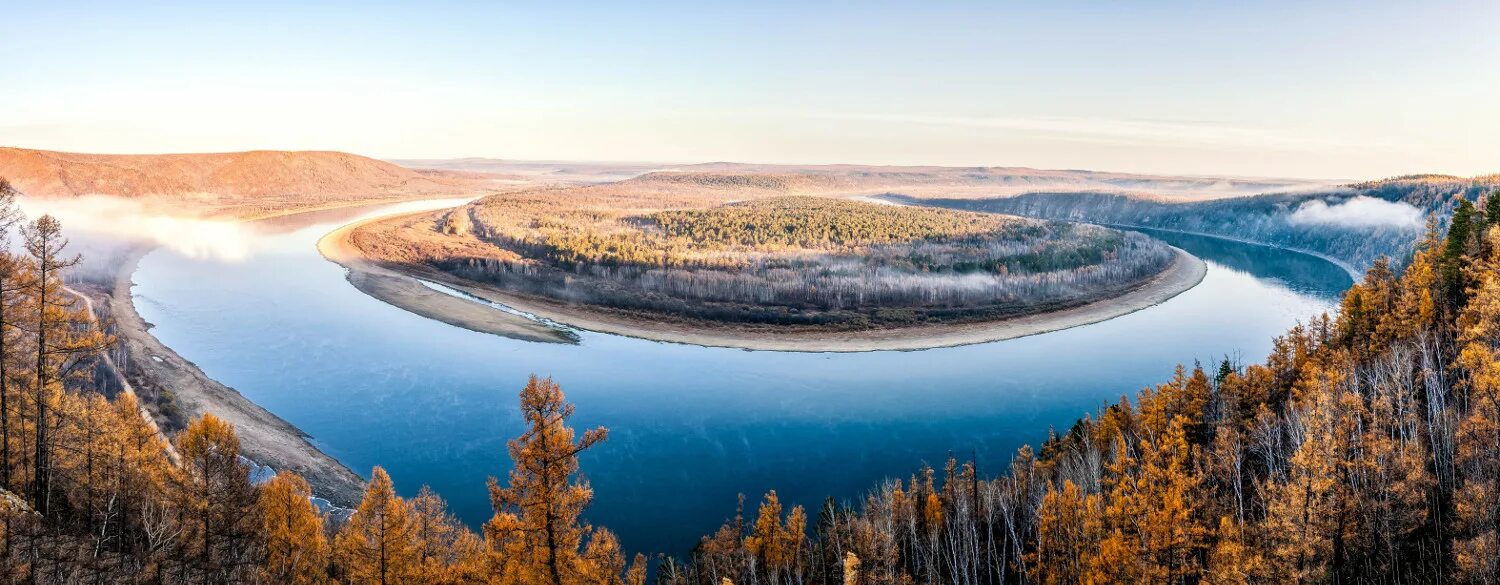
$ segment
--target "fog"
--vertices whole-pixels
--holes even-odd
[[[249,256],[253,239],[250,228],[239,222],[227,219],[210,219],[149,209],[138,201],[106,196],[85,196],[66,199],[21,198],[18,205],[30,220],[47,213],[59,219],[73,244],[73,251],[87,253],[84,248],[115,248],[125,245],[149,245],[165,247],[185,256],[226,261],[241,261]]]
[[[1403,202],[1393,202],[1365,196],[1357,196],[1331,206],[1322,199],[1309,201],[1298,207],[1288,218],[1293,224],[1307,224],[1330,225],[1353,228],[1374,227],[1419,228],[1422,224],[1422,210]]]

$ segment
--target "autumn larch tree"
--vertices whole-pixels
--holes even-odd
[[[35,276],[29,280],[31,287],[26,293],[31,315],[26,325],[33,340],[34,369],[31,373],[33,389],[34,431],[32,470],[32,495],[38,512],[44,516],[48,514],[50,499],[50,442],[46,434],[57,424],[48,419],[48,408],[57,403],[64,379],[77,363],[75,358],[92,355],[109,344],[111,340],[94,326],[91,318],[75,297],[66,291],[61,277],[64,270],[76,265],[82,258],[64,256],[68,241],[63,235],[60,222],[49,215],[43,215],[22,229],[24,248],[31,257]]]
[[[416,545],[420,573],[432,584],[471,583],[481,581],[483,576],[484,547],[482,541],[449,511],[444,500],[425,485],[410,502],[412,537]]]
[[[323,519],[311,501],[312,493],[306,481],[294,472],[282,471],[260,488],[259,505],[262,523],[260,530],[264,548],[264,558],[261,563],[260,576],[265,582],[292,585],[313,585],[326,582],[329,557],[329,546],[324,535]]]
[[[415,583],[420,577],[420,552],[414,537],[410,505],[395,494],[391,479],[384,469],[377,466],[373,471],[362,501],[346,525],[338,534],[335,541],[335,547],[345,574],[344,581],[352,585],[397,585]]]
[[[22,260],[10,250],[9,235],[22,218],[15,204],[18,194],[8,181],[0,177],[0,489],[15,490],[11,480],[12,459],[11,440],[11,411],[15,406],[10,397],[10,375],[8,368],[15,352],[15,336],[19,333],[15,324],[21,291],[27,287],[26,278],[30,273],[25,269]]]
[[[578,454],[606,439],[607,431],[602,427],[589,430],[577,438],[566,422],[574,414],[574,406],[566,402],[559,386],[549,378],[544,379],[532,376],[520,395],[522,414],[528,429],[507,445],[514,466],[504,487],[491,477],[490,493],[495,515],[485,526],[485,534],[498,558],[500,576],[503,583],[570,585],[578,582],[583,574],[590,573],[581,566],[580,548],[589,528],[579,522],[580,515],[592,499],[592,489],[579,475]]]
[[[249,469],[241,460],[239,439],[231,425],[211,414],[205,414],[176,436],[176,448],[182,460],[182,472],[177,491],[177,510],[187,519],[184,523],[183,571],[190,582],[212,583],[248,579],[254,571],[257,532],[263,527],[258,515],[258,490],[249,483]]]
[[[1469,412],[1459,425],[1456,464],[1464,477],[1455,500],[1456,514],[1461,534],[1453,545],[1459,574],[1472,583],[1500,581],[1500,231],[1492,233],[1491,257],[1475,265],[1476,287],[1460,321],[1461,325],[1459,362],[1469,370]],[[1500,203],[1491,198],[1492,213],[1500,213]]]

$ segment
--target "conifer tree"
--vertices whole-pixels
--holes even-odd
[[[1443,243],[1441,267],[1442,285],[1445,305],[1451,314],[1456,314],[1462,307],[1467,298],[1468,280],[1466,276],[1466,258],[1476,237],[1475,222],[1483,220],[1469,200],[1460,198],[1452,214],[1446,237]]]
[[[1090,563],[1090,558],[1096,548],[1095,540],[1089,533],[1089,518],[1097,513],[1094,509],[1098,498],[1086,495],[1070,480],[1065,480],[1061,488],[1049,487],[1038,511],[1036,550],[1032,558],[1033,579],[1045,585],[1061,585],[1081,582]]]
[[[25,295],[29,303],[30,320],[24,326],[31,337],[34,368],[30,373],[33,393],[31,406],[33,413],[32,499],[39,513],[46,517],[50,506],[51,451],[52,443],[47,434],[58,422],[49,419],[49,410],[58,403],[65,376],[71,373],[77,358],[88,356],[108,345],[111,341],[93,324],[93,320],[75,298],[64,289],[61,272],[81,262],[80,256],[63,256],[69,241],[63,236],[61,224],[50,215],[43,215],[22,229],[24,248],[31,257],[35,276],[27,280],[32,285]]]
[[[1492,256],[1476,266],[1477,287],[1461,319],[1459,363],[1469,371],[1469,412],[1459,425],[1456,465],[1464,476],[1455,499],[1456,515],[1462,534],[1455,543],[1455,554],[1459,573],[1472,583],[1500,581],[1500,245],[1491,245]],[[1492,237],[1500,238],[1499,230]]]
[[[578,454],[606,439],[607,431],[601,427],[586,431],[577,439],[566,421],[574,414],[574,407],[565,401],[561,388],[550,379],[532,376],[520,394],[522,415],[527,425],[527,431],[509,443],[509,452],[514,466],[504,487],[491,477],[490,493],[495,515],[485,527],[485,535],[498,555],[502,581],[509,583],[544,583],[559,585],[576,583],[583,570],[580,548],[589,529],[580,523],[580,515],[592,499],[592,491],[586,481],[579,476]]]
[[[377,466],[373,470],[363,498],[348,522],[338,533],[335,540],[336,555],[343,568],[343,581],[351,585],[398,585],[419,583],[421,578],[420,550],[416,541],[410,505],[396,494],[390,477],[383,468]]]
[[[12,411],[17,405],[11,397],[11,375],[9,371],[20,333],[16,325],[22,291],[28,288],[27,278],[30,274],[21,258],[10,250],[10,232],[21,222],[22,216],[16,205],[17,192],[5,178],[0,178],[0,489],[13,490],[17,487],[11,482],[12,460]]]
[[[184,516],[183,557],[182,570],[186,579],[192,582],[212,583],[250,579],[257,552],[256,536],[263,523],[258,516],[258,490],[249,483],[249,469],[241,459],[239,438],[230,424],[210,414],[205,414],[176,436],[176,448],[182,460],[182,473],[176,487],[178,512]]]
[[[1299,583],[1318,582],[1328,579],[1336,564],[1337,543],[1342,537],[1343,523],[1337,512],[1344,495],[1344,486],[1340,481],[1340,465],[1344,461],[1340,444],[1338,398],[1326,373],[1316,374],[1319,384],[1314,392],[1310,390],[1300,422],[1304,436],[1291,459],[1287,478],[1267,485],[1266,534],[1270,537],[1271,555],[1278,568],[1291,580]]]
[[[264,540],[265,554],[259,573],[263,582],[293,585],[313,585],[327,582],[329,547],[324,534],[323,519],[311,501],[312,492],[306,481],[291,471],[282,471],[260,488],[259,506],[262,524],[259,532]]]
[[[777,582],[794,568],[804,548],[806,518],[804,510],[798,505],[783,519],[783,508],[774,490],[767,493],[758,510],[751,534],[745,538],[744,546],[772,582]]]
[[[1251,543],[1247,542],[1243,527],[1228,516],[1221,518],[1216,533],[1216,543],[1208,559],[1208,570],[1204,576],[1204,581],[1213,585],[1243,585],[1256,582],[1263,577],[1264,568],[1258,547]]]
[[[450,513],[444,500],[425,485],[410,502],[411,511],[412,537],[418,549],[419,572],[431,582],[437,584],[473,582],[474,576],[482,572],[483,544],[479,538]]]

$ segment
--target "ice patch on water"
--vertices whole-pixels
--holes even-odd
[[[577,330],[565,324],[530,313],[441,284],[421,279],[416,280],[427,288],[446,295],[482,304],[509,314],[521,317],[557,330],[577,336]]]

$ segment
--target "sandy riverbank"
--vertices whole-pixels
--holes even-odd
[[[209,377],[196,366],[163,344],[150,333],[151,326],[136,311],[131,292],[131,277],[140,261],[152,248],[143,246],[132,250],[122,263],[107,291],[95,301],[106,304],[115,335],[127,358],[121,372],[159,424],[170,432],[180,423],[210,413],[233,424],[245,456],[259,464],[282,470],[296,471],[308,481],[315,494],[343,507],[356,506],[363,490],[363,480],[351,470],[313,445],[305,433],[228,387]],[[170,407],[160,399],[171,395]]]
[[[111,278],[82,289],[107,317],[125,357],[115,366],[159,426],[169,434],[180,429],[182,424],[209,412],[233,424],[240,439],[244,456],[263,466],[296,471],[308,481],[316,495],[344,508],[357,505],[363,490],[363,478],[315,446],[304,432],[202,372],[198,367],[159,341],[151,332],[152,325],[144,321],[135,308],[131,280],[139,262],[154,247],[143,245],[131,248],[118,263]],[[413,200],[413,198],[384,198],[315,206],[286,211],[239,216],[242,221],[252,222],[317,211],[377,206]]]
[[[357,289],[379,300],[415,314],[465,329],[529,341],[557,343],[576,343],[578,338],[569,332],[521,316],[510,314],[482,304],[433,290],[409,275],[392,270],[366,260],[350,239],[354,231],[372,222],[392,218],[384,217],[349,224],[331,232],[319,240],[318,249],[324,257],[348,269],[347,279]],[[400,217],[430,213],[421,212]]]
[[[674,343],[771,351],[848,352],[925,349],[982,343],[1039,334],[1101,322],[1162,303],[1199,284],[1207,272],[1203,261],[1179,249],[1173,263],[1153,278],[1120,295],[1071,308],[997,321],[861,331],[809,332],[671,322],[579,306],[505,292],[424,267],[378,263],[365,256],[352,242],[352,233],[377,221],[398,221],[402,218],[382,218],[338,229],[321,239],[318,246],[324,256],[350,269],[350,281],[365,292],[395,306],[467,329],[512,337],[518,321],[531,321],[470,300],[439,293],[417,282],[417,278],[438,282],[463,292],[529,314],[580,329]],[[404,278],[409,284],[398,286],[360,286],[362,282]]]

